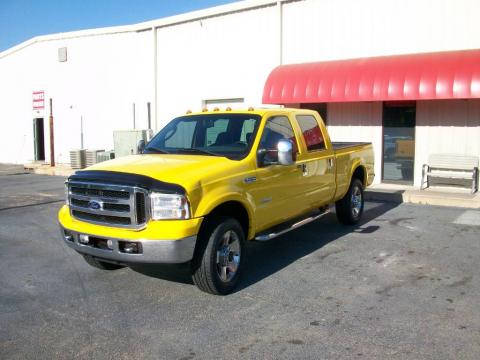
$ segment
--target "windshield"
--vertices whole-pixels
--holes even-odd
[[[260,116],[251,114],[211,114],[187,116],[177,118],[173,120],[167,125],[146,145],[144,153],[188,154],[192,154],[227,157],[233,159],[241,159],[247,155],[252,145],[254,138],[253,134],[256,132],[260,120]]]

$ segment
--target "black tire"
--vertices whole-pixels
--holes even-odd
[[[199,237],[199,242],[192,261],[192,279],[196,286],[201,290],[207,293],[217,295],[225,295],[230,293],[235,287],[239,280],[245,260],[245,236],[242,228],[239,222],[233,218],[225,217],[217,217],[209,220]],[[235,267],[237,271],[232,271]]]
[[[89,255],[83,255],[84,258],[87,263],[92,266],[99,269],[104,270],[115,270],[123,268],[125,266],[117,264],[110,263],[102,261],[96,258]]]
[[[362,182],[358,179],[353,179],[348,190],[344,197],[340,200],[336,202],[336,212],[338,220],[342,223],[348,225],[352,225],[357,224],[360,220],[363,213],[364,205],[364,200],[363,187]]]

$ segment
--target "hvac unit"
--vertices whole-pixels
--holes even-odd
[[[97,163],[97,154],[101,152],[104,152],[103,148],[102,150],[86,150],[85,154],[86,160],[86,167],[92,166],[93,165]]]
[[[147,142],[149,138],[149,130],[119,130],[114,132],[114,149],[116,158],[133,154],[137,154],[137,148],[139,140],[143,139]]]
[[[96,155],[96,159],[97,163],[107,161],[115,158],[115,154],[114,151],[101,151],[103,152],[98,152]]]
[[[83,148],[78,150],[74,150],[70,151],[70,158],[71,168],[74,169],[81,169],[85,168],[86,158],[86,152]]]

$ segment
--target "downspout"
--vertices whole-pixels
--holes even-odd
[[[279,56],[279,65],[283,65],[283,10],[282,1],[277,1],[278,21],[278,29],[279,33],[278,36]]]
[[[154,25],[154,27],[152,27],[153,49],[153,74],[154,90],[153,101],[154,115],[154,132],[155,134],[158,130],[158,113],[157,109],[158,99],[158,91],[157,80],[158,76],[157,55],[157,29]]]

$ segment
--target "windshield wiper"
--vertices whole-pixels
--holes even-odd
[[[224,155],[221,155],[210,151],[197,148],[179,148],[175,151],[187,153],[192,153],[208,155],[215,156],[220,156],[224,157]]]
[[[151,146],[148,147],[146,147],[145,150],[150,151],[154,151],[158,153],[164,154],[168,154],[171,153],[165,150],[161,149]]]

